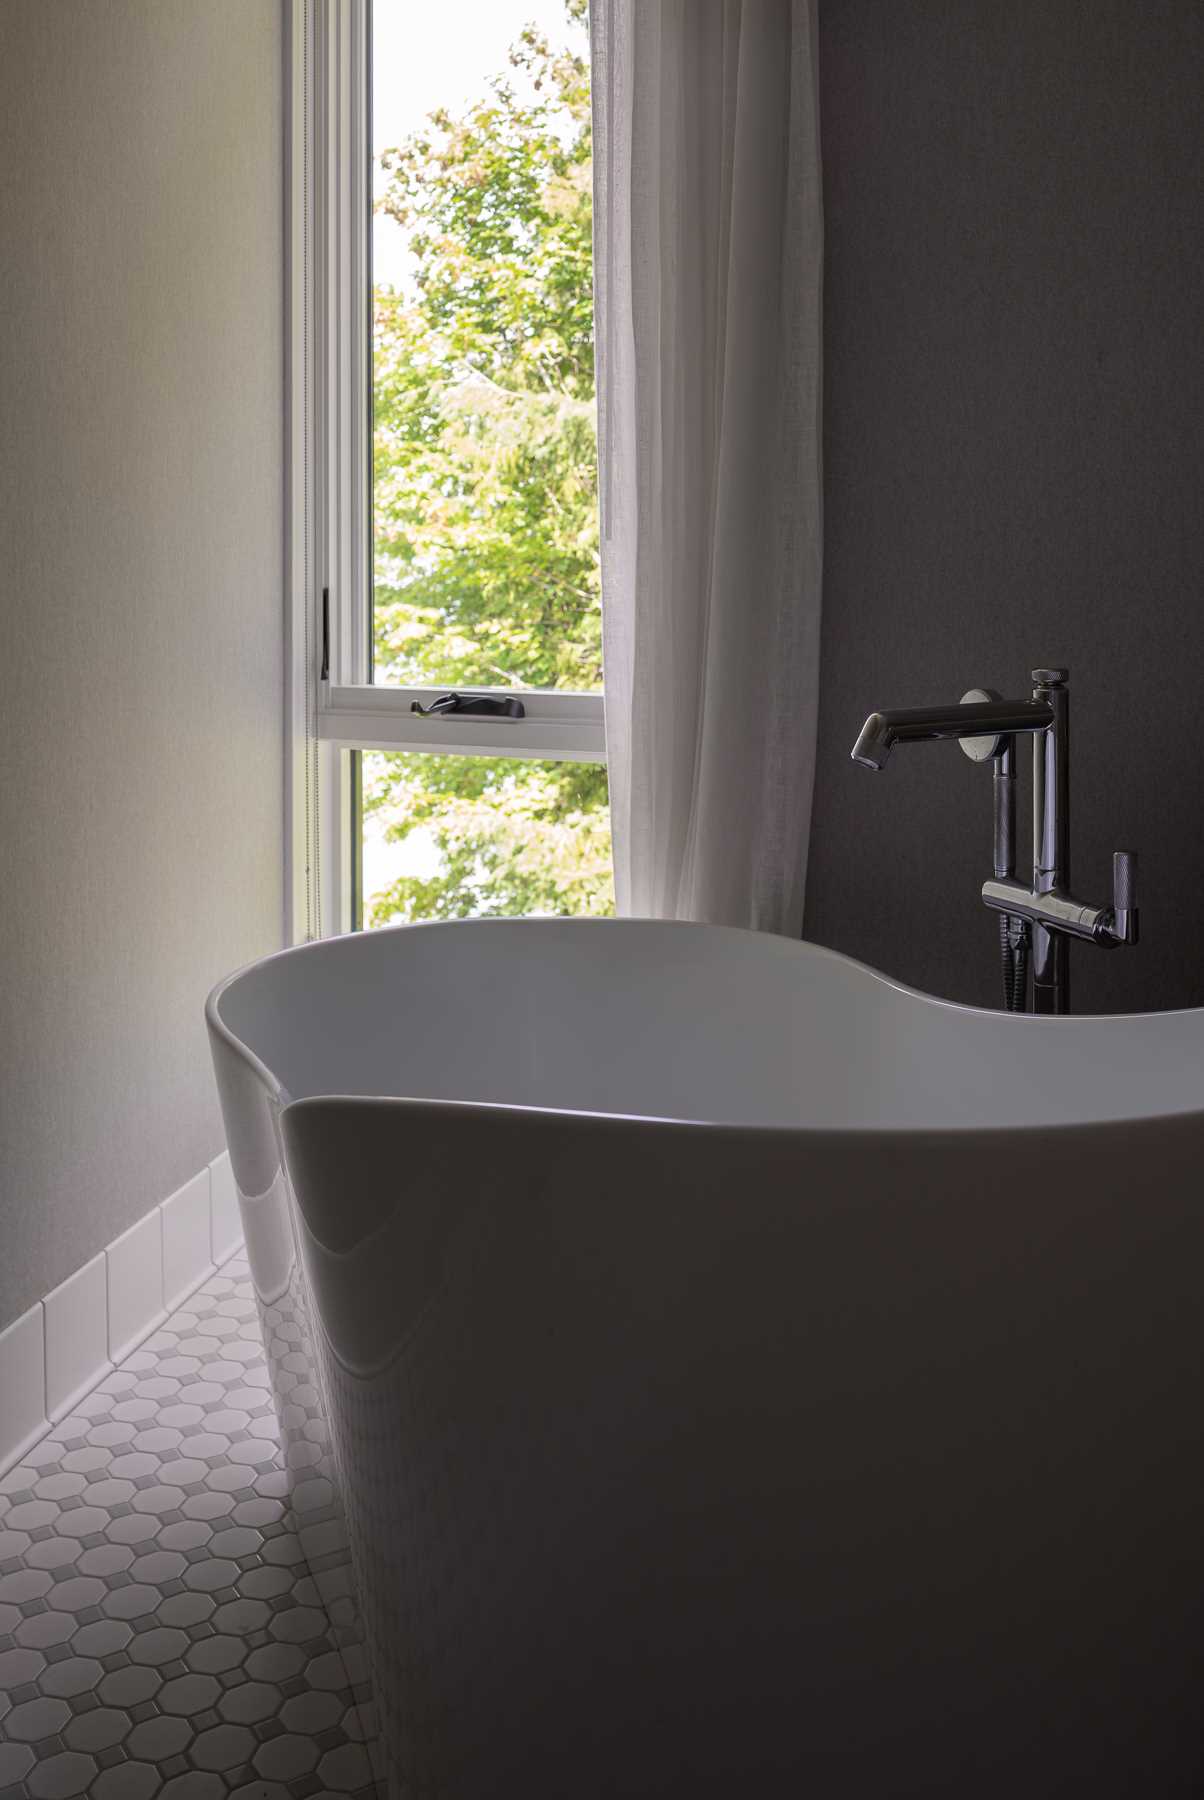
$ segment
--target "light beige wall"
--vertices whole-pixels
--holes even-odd
[[[222,1142],[202,1023],[203,996],[217,976],[279,943],[281,912],[281,704],[282,32],[280,0],[4,0],[0,8],[0,602],[4,766],[0,778],[0,1328],[218,1153]]]

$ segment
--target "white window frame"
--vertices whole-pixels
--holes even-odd
[[[351,751],[376,749],[597,762],[606,760],[602,694],[522,689],[525,718],[419,717],[411,703],[427,703],[445,689],[373,686],[369,678],[370,488],[370,0],[283,0],[286,28],[285,317],[286,321],[285,690],[285,940],[290,943],[349,930],[352,924]],[[511,696],[513,688],[466,688],[459,691]]]

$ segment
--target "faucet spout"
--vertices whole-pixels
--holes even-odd
[[[901,743],[989,736],[1041,731],[1053,724],[1053,708],[1047,700],[996,700],[874,712],[867,719],[851,753],[852,760],[875,771],[883,769],[895,745]]]

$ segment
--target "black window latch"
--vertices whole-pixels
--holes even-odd
[[[426,707],[416,700],[411,703],[411,711],[423,717],[450,715],[522,719],[526,714],[522,701],[512,698],[450,692],[439,696]]]

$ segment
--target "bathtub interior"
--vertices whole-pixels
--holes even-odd
[[[1110,1018],[1031,1019],[956,1007],[901,989],[868,969],[817,946],[744,931],[643,921],[488,920],[402,928],[323,941],[261,962],[226,984],[215,1004],[221,1023],[266,1066],[288,1100],[332,1094],[452,1100],[740,1125],[823,1129],[998,1128],[1197,1112],[1204,1092],[1204,1015],[1198,1012]]]

